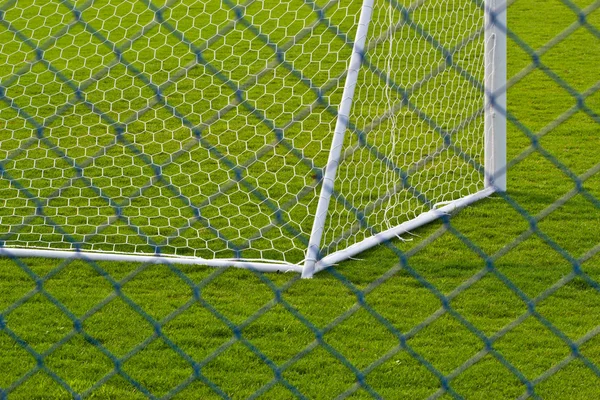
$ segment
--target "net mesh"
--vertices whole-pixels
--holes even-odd
[[[297,263],[304,259],[361,8],[360,2],[289,0],[206,1],[192,0],[157,2],[110,0],[70,2],[10,1],[4,5],[0,107],[3,134],[0,140],[0,242],[7,247],[37,248],[224,258],[276,260]],[[378,230],[401,223],[440,202],[456,199],[482,189],[483,114],[483,79],[484,67],[482,6],[468,0],[401,3],[377,0],[343,155],[325,235],[326,252],[350,245],[370,234],[360,230],[356,212],[367,214],[369,225]]]
[[[485,69],[484,9],[474,1],[431,1],[402,4],[380,0],[375,3],[361,74],[358,81],[341,163],[335,187],[337,197],[348,199],[352,209],[343,201],[332,202],[326,236],[330,251],[343,249],[379,231],[389,229],[443,203],[459,199],[484,189],[484,93],[483,86]]]

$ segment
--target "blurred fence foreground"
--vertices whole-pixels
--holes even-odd
[[[507,190],[328,269],[307,282],[294,275],[188,265],[18,257],[8,251],[16,244],[66,249],[248,259],[281,259],[293,266],[304,258],[330,144],[336,117],[362,4],[330,0],[116,1],[0,0],[0,248],[5,256],[0,259],[0,399],[61,398],[501,398],[587,399],[600,397],[600,14],[600,0],[508,0],[508,59],[507,110],[499,110],[508,121]],[[372,43],[365,53],[357,93],[324,234],[324,255],[351,244],[353,235],[363,238],[415,216],[411,214],[474,192],[483,184],[483,98],[480,81],[485,80],[482,0],[377,1],[386,10],[374,18],[375,38],[402,38]],[[402,122],[408,137],[390,138],[384,133]],[[406,54],[420,55],[411,68],[393,73],[395,63],[407,66]],[[382,43],[390,44],[390,56],[377,58]]]

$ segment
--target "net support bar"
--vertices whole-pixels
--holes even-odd
[[[374,0],[364,0],[362,7],[354,45],[339,111],[330,152],[323,179],[321,191],[310,237],[304,269],[301,278],[310,278],[314,275],[315,266],[319,256],[321,243],[335,180],[350,114],[357,82],[363,59],[366,41],[372,16]]]
[[[405,222],[397,226],[367,238],[347,248],[328,255],[316,263],[314,273],[319,272],[340,262],[348,259],[356,255],[373,247],[398,237],[403,234],[410,232],[443,216],[447,215],[468,205],[490,196],[496,191],[491,187],[452,202],[440,208],[426,212],[411,220]]]
[[[116,254],[78,251],[66,251],[35,249],[23,249],[0,247],[0,255],[15,258],[25,258],[29,257],[77,260],[127,262],[134,262],[152,264],[197,265],[216,267],[231,267],[249,269],[264,272],[289,272],[304,273],[306,267],[294,264],[261,262],[248,260],[208,259],[189,257],[173,257],[165,256]],[[420,215],[414,219],[405,222],[398,226],[372,236],[343,250],[332,253],[315,263],[313,273],[319,272],[340,262],[348,259],[366,250],[407,233],[468,205],[491,195],[495,192],[495,188],[491,187]]]
[[[231,267],[249,269],[264,272],[302,272],[302,266],[293,264],[261,262],[247,260],[207,259],[192,257],[177,257],[146,255],[136,255],[74,251],[66,251],[35,249],[23,249],[0,247],[0,256],[5,256],[15,258],[28,258],[26,257],[77,260],[125,262],[131,262],[151,264],[163,264],[196,265],[215,267]]]

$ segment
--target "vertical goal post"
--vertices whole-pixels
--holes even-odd
[[[506,188],[506,0],[365,0],[349,4],[341,1],[261,0],[210,2],[170,0],[161,8],[151,2],[107,1],[108,6],[57,4],[41,22],[28,10],[28,0],[21,0],[2,6],[0,55],[7,63],[0,77],[0,112],[3,135],[0,139],[0,256],[182,264],[247,268],[266,272],[295,271],[304,278]]]
[[[486,102],[485,106],[486,118],[485,156],[486,188],[492,188],[496,191],[503,192],[507,190],[507,157],[506,150],[507,134],[506,130],[507,92],[506,84],[507,80],[507,0],[486,0],[485,15],[486,68],[491,70],[486,75],[485,81],[486,93]]]

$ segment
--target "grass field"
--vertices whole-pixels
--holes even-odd
[[[487,199],[459,212],[446,224],[438,222],[414,232],[413,240],[380,246],[306,282],[291,274],[262,275],[247,271],[118,263],[93,263],[30,259],[0,259],[0,399],[73,398],[71,391],[92,398],[257,398],[426,398],[509,399],[529,396],[547,399],[592,399],[600,397],[600,196],[600,76],[600,1],[514,0],[509,9],[509,88],[508,196]],[[89,155],[80,149],[105,146],[110,128],[96,115],[74,110],[55,122],[54,139],[65,140],[73,158],[83,163]],[[288,185],[269,194],[282,197],[310,183],[311,171],[286,153],[267,158],[291,166],[277,176]],[[46,181],[30,178],[43,197],[65,182],[48,155],[36,166],[32,154],[20,157],[24,181],[36,173],[32,166],[47,170]],[[2,29],[0,81],[4,84],[24,60],[36,58]],[[74,73],[68,78],[81,83],[110,55],[93,44],[81,51],[99,55],[88,66],[46,50],[44,57],[65,63],[57,67]],[[120,188],[143,186],[152,172],[135,172],[135,161],[120,161],[116,154],[102,166],[106,173],[129,178]],[[13,97],[27,100],[30,109],[51,105],[35,111],[48,118],[66,99],[45,96],[34,84]],[[38,26],[61,26],[71,21],[69,13],[50,0],[24,8],[31,14],[54,15],[53,19],[39,20]],[[243,202],[232,207],[254,216],[255,220],[235,219],[233,237],[244,238],[246,225],[269,223],[268,212]],[[268,143],[237,145],[218,142],[219,130],[236,130],[241,121],[226,121],[206,137],[244,161],[248,150]],[[90,88],[90,100],[102,105],[116,122],[129,119],[126,105],[110,107],[105,88]],[[244,74],[261,69],[251,61],[264,58],[248,52],[248,60],[230,60],[232,73]],[[49,208],[60,210],[86,198],[84,187],[78,187]],[[289,114],[315,98],[298,88],[298,98],[273,114]],[[117,87],[143,91],[117,65],[112,71]],[[0,113],[3,133],[22,124],[3,103]],[[203,168],[213,183],[223,183],[232,177],[209,162]],[[169,127],[169,118],[153,110],[135,133],[154,123]],[[166,139],[164,147],[146,149],[158,165],[164,163],[171,149]],[[212,110],[228,106],[219,96],[229,89],[212,85]],[[317,139],[299,146],[316,159],[325,156]],[[76,126],[83,113],[97,136],[83,136]],[[135,32],[108,28],[105,36],[116,43]],[[18,20],[13,1],[0,3],[4,19]],[[16,198],[5,180],[0,180],[0,202]],[[173,88],[164,94],[183,108],[188,101]],[[577,23],[578,16],[567,5],[587,10],[586,27]],[[50,33],[41,28],[27,33],[41,44]],[[155,73],[159,82],[161,71],[173,72],[194,57],[177,66],[166,63]],[[172,143],[186,139],[184,130],[168,130]],[[154,19],[141,13],[137,21],[122,21],[124,28]],[[253,247],[262,255],[277,257],[265,243]],[[274,164],[256,164],[256,174],[273,172]],[[205,123],[204,105],[196,103],[197,124]],[[535,68],[528,50],[537,51],[544,68]],[[32,82],[48,83],[40,65]],[[315,73],[310,79],[323,86],[330,78]],[[159,241],[174,233],[155,231],[148,234]],[[82,17],[109,6],[98,1]],[[36,134],[28,132],[12,145],[17,147]],[[146,9],[145,4],[122,2],[122,7]],[[313,128],[324,111],[305,122]],[[191,215],[180,215],[172,223],[178,226]],[[263,87],[266,102],[276,88]],[[90,227],[98,214],[83,215]],[[108,194],[125,201],[129,192]],[[125,164],[130,174],[110,169]],[[280,367],[281,381],[275,380],[274,366]],[[147,228],[165,225],[164,221],[154,220]],[[301,203],[291,216],[311,206]],[[185,19],[187,8],[172,12]],[[84,230],[71,233],[79,238],[91,232]],[[137,251],[148,244],[128,243]],[[134,208],[141,211],[149,205],[141,201]],[[31,214],[24,202],[21,218]],[[178,92],[188,93],[184,78]],[[82,142],[68,142],[76,132]],[[335,67],[337,59],[320,60]],[[197,153],[194,157],[208,160],[210,155]],[[83,34],[76,26],[71,39]],[[542,150],[532,147],[532,134]],[[269,32],[274,41],[283,33]],[[293,172],[304,177],[293,183]],[[51,229],[31,233],[55,234]],[[10,85],[8,95],[20,89]],[[582,181],[579,191],[573,176]],[[114,245],[103,239],[97,245]]]

